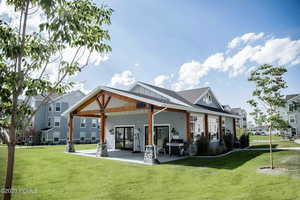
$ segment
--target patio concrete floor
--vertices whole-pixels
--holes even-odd
[[[79,150],[73,153],[69,153],[75,155],[85,156],[103,159],[115,160],[119,161],[135,163],[148,165],[152,165],[150,164],[144,163],[144,154],[143,152],[139,153],[134,153],[131,151],[118,150],[108,151],[108,157],[96,157],[96,150],[94,149],[90,150]],[[158,154],[158,160],[162,163],[183,159],[187,158],[189,156],[174,156],[164,155],[160,154],[159,156]]]

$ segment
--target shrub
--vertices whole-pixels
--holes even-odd
[[[234,148],[240,148],[240,142],[235,136],[234,141],[234,145],[233,143]]]
[[[222,141],[218,142],[212,142],[209,144],[209,148],[208,155],[214,156],[217,155],[221,154],[225,152],[226,152],[226,150],[225,143]]]
[[[249,135],[247,134],[242,134],[239,139],[241,149],[242,148],[244,148],[249,146]]]
[[[209,142],[208,137],[204,136],[206,135],[200,135],[202,136],[197,136],[196,141],[197,151],[197,155],[202,155],[207,154],[208,150]]]
[[[231,133],[227,133],[224,135],[224,139],[225,147],[226,147],[228,151],[232,150],[234,145],[233,136]]]

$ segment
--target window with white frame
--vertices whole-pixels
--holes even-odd
[[[58,143],[60,138],[60,132],[54,132],[53,135],[53,142]]]
[[[80,132],[80,141],[85,141],[86,133],[84,132]]]
[[[97,127],[97,119],[92,119],[92,127],[95,128]]]
[[[292,123],[296,123],[296,120],[295,115],[290,115],[289,118],[289,122]]]
[[[55,110],[56,112],[60,112],[61,110],[61,104],[62,103],[59,102],[55,103]]]
[[[51,127],[51,117],[48,117],[47,126],[50,127]]]
[[[53,106],[54,105],[50,104],[48,106],[48,111],[51,112],[52,112],[53,108]]]
[[[54,117],[54,127],[60,127],[60,117]]]
[[[191,134],[194,140],[198,139],[196,137],[201,135],[204,134],[203,117],[204,116],[198,115],[191,115],[190,118],[190,122]]]
[[[212,98],[210,94],[208,92],[208,95],[207,93],[203,99],[205,103],[210,104],[212,102]]]
[[[86,126],[86,118],[80,118],[80,126],[81,128],[85,128]]]
[[[91,132],[91,139],[92,141],[96,141],[96,132]]]

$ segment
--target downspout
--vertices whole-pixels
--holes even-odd
[[[154,120],[155,115],[156,115],[166,110],[167,108],[168,107],[164,107],[164,108],[153,113],[152,118],[152,138],[154,149],[154,158],[157,159],[157,154],[156,147],[154,139],[155,130],[154,132],[154,123],[155,125]]]

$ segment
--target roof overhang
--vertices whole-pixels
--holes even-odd
[[[72,106],[63,113],[61,114],[66,117],[68,116],[87,101],[102,91],[106,91],[112,93],[126,97],[142,102],[159,107],[165,108],[174,109],[190,112],[197,113],[209,114],[213,115],[229,117],[236,118],[240,118],[240,116],[239,115],[229,114],[218,112],[208,110],[189,106],[185,106],[181,105],[162,102],[157,101],[129,93],[112,88],[104,86],[99,86],[93,90],[86,96],[77,103]]]

